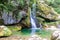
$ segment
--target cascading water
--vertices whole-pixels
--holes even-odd
[[[32,29],[31,27],[32,32],[31,33],[32,35],[35,34],[35,33],[37,29],[42,29],[42,25],[40,24],[38,24],[38,22],[36,18],[36,0],[34,0],[34,4],[32,6],[32,10],[29,12],[31,12],[30,15],[30,19],[31,25]],[[40,28],[37,28],[38,27]]]
[[[33,17],[31,17],[31,22],[32,30],[31,34],[35,34],[37,27],[35,23],[35,21]]]
[[[33,4],[33,7],[31,8],[33,8],[30,14],[30,15],[31,27],[32,27],[31,30],[32,30],[31,34],[35,34],[37,28],[36,24],[35,20],[36,22],[36,6],[35,8],[36,4]]]

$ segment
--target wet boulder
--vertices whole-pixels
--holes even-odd
[[[10,30],[5,26],[0,26],[0,37],[5,36],[10,36],[12,34],[11,30]]]

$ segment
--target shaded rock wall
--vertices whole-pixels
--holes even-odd
[[[7,6],[8,4],[7,9],[2,8],[2,11],[1,12],[2,16],[0,16],[0,19],[3,19],[3,23],[6,24],[12,24],[19,23],[19,22],[23,25],[24,24],[26,26],[30,26],[30,12],[29,7],[32,8],[33,1],[31,0],[29,4],[29,1],[25,0],[26,1],[21,0],[17,1],[18,0],[11,0],[13,1],[9,0]],[[40,0],[36,1],[37,3],[36,4],[37,6],[36,11],[37,9],[36,14],[37,15],[36,18],[38,19],[39,23],[42,23],[40,24],[45,25],[45,23],[55,22],[60,20],[60,14],[57,13],[53,8],[53,6],[52,8],[50,4],[54,2],[55,1],[51,2],[50,3],[51,0],[50,1],[46,0]],[[2,4],[5,5],[6,7],[6,4]],[[8,8],[9,11],[7,11]],[[47,3],[46,4],[46,2],[47,2]],[[9,4],[10,4],[10,5],[9,6]],[[1,22],[0,21],[0,23],[1,23]]]

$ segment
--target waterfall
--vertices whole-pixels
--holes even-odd
[[[31,33],[32,35],[35,34],[37,27],[35,20],[36,22],[36,7],[35,6],[37,5],[33,4],[33,7],[31,8],[33,8],[31,12],[30,10],[31,14],[30,12],[30,16],[31,28],[32,26],[31,30],[32,32]]]
[[[37,27],[34,19],[31,15],[30,19],[31,17],[30,21],[31,20],[32,31],[31,34],[35,34]]]
[[[38,23],[38,21],[36,17],[36,1],[32,6],[32,10],[30,10],[30,16],[31,28],[32,26],[31,30],[32,32],[31,33],[32,35],[35,34],[37,29],[41,29],[40,30],[42,29],[42,25]],[[40,28],[37,28],[38,27]]]

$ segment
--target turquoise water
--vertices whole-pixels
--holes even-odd
[[[37,29],[36,31],[36,35],[38,35],[45,38],[46,37],[50,37],[52,32],[53,31],[47,30],[41,30]],[[31,29],[22,29],[24,30],[20,31],[13,32],[13,35],[24,36],[31,36]]]

